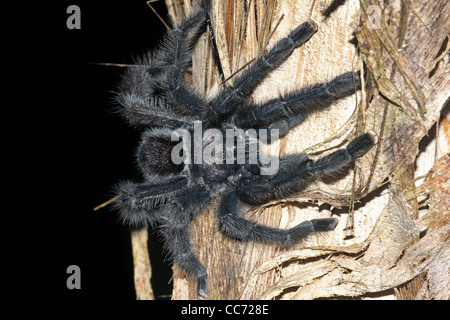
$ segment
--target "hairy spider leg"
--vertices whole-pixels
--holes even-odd
[[[251,220],[245,218],[243,213],[238,209],[239,199],[238,195],[234,191],[230,191],[223,196],[218,212],[218,220],[221,232],[231,238],[241,241],[246,241],[251,240],[268,243],[275,243],[279,245],[287,247],[291,246],[312,233],[316,232],[333,230],[337,224],[337,220],[333,218],[314,219],[309,221],[305,221],[294,227],[289,229],[279,229],[259,224]]]
[[[202,297],[208,297],[208,284],[206,267],[199,261],[192,248],[189,231],[189,224],[193,217],[203,211],[210,205],[212,200],[206,187],[197,186],[186,190],[174,197],[170,205],[164,208],[163,218],[160,231],[164,239],[165,247],[170,258],[185,272],[188,277],[198,280],[198,294]]]
[[[165,35],[162,49],[155,53],[148,54],[136,61],[137,66],[128,68],[119,85],[115,100],[122,106],[119,110],[126,120],[133,125],[156,126],[174,129],[178,128],[198,117],[204,110],[205,104],[199,94],[189,87],[184,80],[185,72],[191,61],[192,45],[204,30],[205,20],[204,9],[198,8],[182,23],[175,25],[172,31]]]
[[[196,256],[191,247],[189,231],[189,224],[192,219],[211,205],[211,197],[206,187],[199,186],[189,187],[187,178],[183,177],[166,182],[151,184],[137,184],[129,181],[125,181],[116,186],[116,191],[119,196],[113,204],[118,209],[121,220],[133,227],[137,227],[160,224],[160,232],[163,237],[168,256],[172,260],[190,277],[198,280],[198,287],[199,295],[206,297],[208,293],[208,285],[206,269]]]
[[[183,177],[153,184],[143,183],[134,183],[130,181],[124,181],[115,186],[115,192],[119,197],[113,202],[113,206],[119,213],[120,219],[125,223],[133,227],[141,227],[147,225],[155,226],[159,222],[162,214],[161,209],[166,205],[168,201],[187,186],[188,182],[188,178]]]
[[[285,198],[304,189],[308,183],[308,180],[313,176],[329,175],[340,170],[346,166],[352,161],[362,156],[370,150],[378,141],[378,137],[373,130],[359,136],[349,143],[346,148],[340,149],[314,162],[309,159],[307,155],[302,153],[285,156],[280,159],[280,167],[277,173],[271,176],[255,176],[244,177],[239,180],[236,190],[241,200],[246,203],[254,205],[267,203],[275,199]]]
[[[197,118],[205,111],[205,103],[201,96],[194,90],[188,86],[185,80],[185,74],[187,67],[191,64],[193,44],[205,30],[206,20],[205,10],[202,8],[197,8],[186,18],[184,22],[175,25],[171,32],[167,34],[164,40],[160,59],[163,65],[166,66],[165,77],[166,99],[171,103],[171,107],[179,113],[184,114]]]
[[[252,105],[239,110],[233,118],[233,120],[237,127],[245,129],[250,128],[257,128],[278,129],[280,137],[284,136],[290,130],[304,121],[310,112],[320,111],[339,99],[352,95],[355,91],[360,89],[360,71],[354,73],[348,72],[341,75],[328,82],[322,84],[318,84],[291,92],[279,98],[272,99],[264,103]]]
[[[218,120],[222,119],[223,117],[232,113],[236,108],[240,104],[248,97],[258,83],[267,76],[269,72],[277,68],[293,53],[294,49],[300,46],[310,39],[313,34],[317,31],[317,26],[312,20],[308,20],[300,25],[295,29],[286,37],[278,41],[268,53],[255,60],[248,69],[244,70],[235,80],[232,86],[226,87],[209,103],[209,114],[208,118]]]
[[[161,226],[161,233],[163,236],[166,249],[173,260],[189,278],[195,278],[198,282],[198,294],[203,297],[208,297],[208,277],[206,268],[199,260],[192,249],[189,232],[189,220],[185,219],[185,215],[181,214],[177,215],[173,215],[175,219],[167,219]],[[182,210],[182,207],[177,209]]]
[[[155,94],[156,82],[157,77],[151,74],[146,68],[140,67],[132,67],[127,69],[118,87],[118,91],[115,95],[115,99],[120,106],[117,110],[132,126],[151,126],[155,125],[171,128],[177,128],[182,126],[184,122],[182,117],[169,110],[162,97]],[[141,64],[152,63],[151,62],[137,62]]]

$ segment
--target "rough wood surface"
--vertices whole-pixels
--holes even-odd
[[[148,231],[147,227],[145,227],[140,229],[132,231],[131,234],[131,240],[133,256],[134,270],[134,280],[137,300],[155,300],[150,280],[151,280],[152,272],[148,251]]]
[[[247,16],[243,8],[243,1],[214,1],[211,15],[225,76],[229,77],[300,23],[311,18],[319,24],[319,30],[309,42],[295,52],[286,63],[262,82],[252,96],[255,101],[267,99],[296,88],[330,79],[344,72],[361,69],[365,64],[367,73],[361,92],[337,103],[324,112],[314,114],[281,141],[280,154],[306,151],[313,157],[320,157],[342,145],[359,133],[372,129],[380,135],[380,144],[343,175],[315,183],[299,195],[249,212],[248,217],[271,226],[286,228],[312,218],[333,216],[340,218],[337,229],[325,235],[310,237],[290,250],[251,242],[240,243],[227,239],[218,231],[213,210],[196,218],[191,227],[193,243],[200,259],[207,267],[209,276],[210,299],[308,299],[329,297],[449,299],[450,270],[449,234],[450,222],[449,183],[450,161],[448,156],[449,126],[446,118],[441,116],[450,93],[449,46],[450,18],[450,4],[447,0],[427,1],[410,0],[402,1],[349,0],[343,3],[337,1],[287,0],[251,0]],[[197,43],[193,59],[192,84],[207,96],[213,94],[221,85],[215,68],[207,35]],[[197,299],[196,284],[188,281],[175,265],[173,299]],[[191,9],[190,1],[166,0],[171,15],[178,20]]]

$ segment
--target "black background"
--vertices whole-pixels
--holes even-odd
[[[3,148],[8,162],[3,171],[4,179],[2,226],[2,290],[13,299],[135,299],[132,256],[129,229],[121,225],[115,213],[107,209],[94,212],[93,208],[112,197],[111,187],[120,180],[138,178],[133,155],[139,139],[139,132],[127,125],[113,110],[112,92],[124,68],[91,64],[96,63],[132,63],[132,58],[157,45],[166,28],[143,0],[97,1],[65,1],[17,3],[21,7],[3,11],[5,19],[10,15],[8,28],[3,28],[8,45],[1,49],[12,55],[2,61],[3,69],[8,69],[7,86],[3,88],[3,109],[6,113],[6,130]],[[171,291],[169,266],[162,264],[161,250],[158,238],[151,232],[153,280],[156,298],[167,298]],[[69,290],[66,286],[67,275],[66,270],[69,265],[78,265],[81,269],[81,290]],[[81,30],[69,30],[65,24],[68,18],[67,7],[74,4],[81,8]],[[163,17],[168,18],[163,0],[152,4]]]

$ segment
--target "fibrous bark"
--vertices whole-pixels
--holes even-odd
[[[201,261],[208,267],[210,299],[307,299],[332,297],[448,299],[450,292],[450,239],[449,185],[450,165],[448,151],[450,127],[444,109],[450,95],[449,39],[450,27],[450,3],[445,0],[429,1],[409,0],[401,1],[349,0],[337,6],[335,1],[287,0],[254,0],[248,1],[226,0],[213,2],[211,17],[225,78],[232,83],[234,74],[300,23],[311,18],[319,24],[319,31],[310,41],[299,49],[277,70],[261,83],[252,96],[255,101],[267,99],[296,88],[326,80],[350,70],[365,70],[363,89],[356,95],[340,101],[324,112],[314,114],[282,140],[280,154],[306,151],[313,157],[320,157],[340,147],[359,133],[374,129],[381,136],[378,146],[342,175],[312,184],[303,192],[283,201],[275,202],[249,212],[248,216],[258,222],[285,229],[312,218],[335,216],[341,219],[337,229],[324,235],[310,237],[295,247],[288,250],[265,244],[236,242],[225,237],[218,230],[213,211],[198,216],[192,224],[192,240]],[[206,95],[211,95],[222,85],[214,64],[209,36],[205,34],[197,43],[193,58],[192,85]],[[173,299],[197,298],[196,284],[187,280],[175,265]],[[166,0],[171,15],[179,20],[192,6],[190,1]]]

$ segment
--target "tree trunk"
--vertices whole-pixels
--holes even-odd
[[[241,243],[228,239],[219,232],[213,211],[198,216],[191,225],[192,242],[200,260],[207,268],[209,276],[209,299],[308,299],[330,297],[448,299],[450,294],[449,266],[450,200],[449,184],[450,160],[447,153],[450,139],[450,125],[442,112],[450,94],[449,42],[447,37],[450,31],[450,5],[447,0],[427,1],[412,0],[398,1],[351,0],[345,1],[280,0],[214,1],[210,14],[225,78],[232,84],[234,74],[302,22],[310,18],[318,24],[319,30],[310,41],[295,51],[291,57],[260,84],[251,97],[255,102],[271,98],[297,88],[331,79],[347,71],[366,70],[363,89],[355,95],[339,101],[324,112],[311,114],[307,120],[283,138],[279,148],[279,155],[305,151],[313,158],[321,157],[346,143],[358,134],[374,129],[380,137],[378,146],[340,175],[316,182],[294,197],[250,210],[248,217],[263,224],[288,229],[304,220],[333,216],[340,219],[336,230],[317,236],[311,236],[291,249],[251,242]],[[222,86],[213,57],[209,34],[204,34],[195,46],[191,84],[206,95],[211,95]],[[197,288],[174,266],[173,299],[198,299]],[[191,1],[166,0],[170,14],[178,21],[191,9]]]

